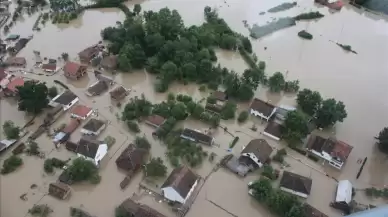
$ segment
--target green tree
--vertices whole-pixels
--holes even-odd
[[[61,55],[63,60],[67,61],[69,58],[69,57],[68,53],[62,53]]]
[[[40,149],[38,145],[35,141],[30,141],[28,145],[27,153],[31,155],[38,155],[40,153]]]
[[[297,97],[297,102],[302,111],[311,116],[313,116],[317,111],[320,107],[322,100],[322,98],[319,92],[315,91],[311,91],[310,89],[302,89],[304,90],[298,92]]]
[[[141,137],[140,136],[136,136],[135,140],[135,144],[138,148],[142,148],[148,150],[151,148],[151,144],[150,143],[145,136]]]
[[[118,56],[118,68],[120,71],[127,72],[131,70],[132,68],[132,64],[131,66],[130,60],[126,53],[122,53],[120,52]]]
[[[126,122],[129,130],[134,133],[139,133],[140,131],[140,129],[137,123],[133,121],[128,121]]]
[[[7,139],[18,139],[20,134],[20,128],[14,125],[15,124],[11,121],[6,121],[3,125],[3,130],[5,135]]]
[[[296,203],[296,204],[292,206],[290,210],[286,213],[285,217],[306,217],[306,215],[302,204],[298,203]]]
[[[309,132],[308,125],[307,121],[304,115],[300,112],[296,110],[297,111],[292,111],[287,114],[284,124],[284,128],[282,133],[282,137],[286,140],[289,145],[294,146],[299,144],[302,140],[302,139],[306,137]]]
[[[374,138],[378,141],[377,142],[378,146],[380,151],[384,153],[388,154],[388,127],[385,127],[380,131],[378,136]]]
[[[54,86],[53,86],[49,88],[48,91],[48,96],[52,98],[53,98],[58,95],[58,91],[56,87]]]
[[[156,178],[165,176],[167,172],[167,168],[164,164],[163,160],[162,159],[158,157],[159,158],[152,158],[149,163],[146,164],[145,168],[145,172],[147,177],[154,177]]]
[[[1,174],[6,174],[10,173],[14,171],[23,164],[23,160],[19,157],[15,155],[11,155],[10,157],[6,159],[3,163],[3,168],[1,170]]]
[[[249,115],[248,111],[242,111],[239,115],[237,120],[238,120],[239,123],[243,123],[244,122],[248,119]]]
[[[345,105],[340,101],[337,102],[335,99],[328,99],[323,101],[321,106],[318,110],[316,114],[315,122],[317,126],[317,127],[324,128],[334,125],[337,122],[343,122],[343,120],[347,117],[347,113],[345,109]]]
[[[187,116],[186,107],[184,103],[177,103],[173,105],[171,109],[171,115],[177,120],[182,120],[186,119]]]
[[[220,113],[222,119],[227,120],[236,118],[235,117],[235,113],[237,109],[237,104],[231,101],[227,101],[223,107]]]
[[[167,61],[161,68],[161,78],[163,82],[169,83],[175,79],[175,78],[178,74],[178,69],[176,65],[176,64],[171,61]]]
[[[17,88],[19,96],[19,104],[18,106],[19,110],[28,112],[29,113],[37,114],[41,112],[43,109],[47,107],[49,101],[47,97],[48,95],[48,89],[45,83],[38,83],[35,81],[26,81],[23,86],[18,86]]]
[[[93,183],[95,183],[95,180],[100,180],[100,176],[98,174],[98,169],[94,163],[81,157],[79,157],[73,161],[71,165],[67,168],[66,172],[71,178],[74,182],[79,182],[88,180]]]
[[[252,46],[250,41],[248,37],[243,37],[241,38],[242,44],[244,48],[248,53],[252,53]]]
[[[135,3],[134,8],[133,10],[136,15],[137,15],[141,12],[141,8],[140,4],[136,4]]]
[[[284,89],[285,81],[283,74],[279,72],[275,72],[268,80],[268,83],[270,91],[275,92],[279,92],[283,90]]]
[[[272,185],[269,179],[263,178],[261,178],[261,179],[253,183],[249,188],[253,190],[253,194],[254,198],[261,202],[263,202],[267,200],[272,193],[273,191]]]

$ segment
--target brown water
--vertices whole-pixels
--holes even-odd
[[[349,179],[359,188],[374,185],[380,187],[388,183],[386,172],[388,164],[386,158],[376,150],[373,138],[386,124],[388,104],[385,97],[388,77],[386,73],[388,65],[384,63],[388,52],[388,25],[387,20],[368,14],[362,13],[349,6],[345,6],[341,12],[332,14],[324,7],[316,8],[310,0],[298,1],[299,5],[292,9],[274,14],[259,15],[259,13],[286,1],[228,0],[203,0],[199,1],[187,0],[151,0],[127,2],[128,7],[141,2],[143,10],[157,10],[166,6],[179,11],[187,25],[200,24],[203,20],[202,12],[205,5],[218,8],[220,16],[224,18],[233,29],[247,35],[248,31],[242,21],[246,20],[250,26],[256,23],[261,25],[277,17],[290,16],[316,9],[327,15],[318,21],[299,23],[295,26],[278,32],[253,42],[254,49],[259,59],[267,62],[267,75],[279,71],[286,73],[288,79],[299,79],[302,87],[318,90],[325,98],[333,97],[344,102],[348,113],[348,118],[329,132],[321,132],[326,135],[336,135],[338,139],[345,141],[355,147],[341,173],[314,163],[295,153],[291,153],[309,165],[302,164],[292,158],[286,160],[292,166],[287,169],[313,178],[313,191],[307,201],[330,216],[339,214],[329,208],[328,204],[333,198],[336,183],[318,171],[323,170],[340,179]],[[48,203],[57,214],[52,216],[66,216],[70,206],[82,207],[96,216],[113,216],[114,207],[137,191],[137,185],[143,177],[140,173],[125,191],[119,190],[119,183],[125,175],[117,171],[114,161],[121,152],[134,138],[117,119],[115,114],[121,110],[112,104],[107,93],[99,97],[91,98],[84,94],[85,89],[96,80],[90,72],[88,77],[76,82],[68,82],[69,86],[81,99],[81,103],[89,105],[98,110],[100,118],[110,120],[110,125],[100,138],[110,135],[116,137],[116,143],[109,151],[108,157],[104,159],[101,170],[102,180],[98,186],[82,185],[75,185],[70,201],[60,201],[44,195],[50,182],[55,180],[59,172],[53,176],[43,175],[43,160],[32,157],[23,156],[24,166],[15,173],[0,177],[1,216],[17,217],[24,216],[34,203]],[[64,52],[69,53],[71,59],[77,59],[76,55],[82,49],[99,41],[101,29],[124,19],[123,13],[116,9],[88,10],[78,19],[68,24],[54,25],[49,22],[39,32],[34,32],[34,38],[18,55],[28,58],[28,67],[33,65],[33,50],[41,51],[42,57],[57,58]],[[247,193],[246,183],[258,177],[254,174],[243,180],[225,170],[221,169],[209,177],[188,216],[208,215],[224,217],[231,216],[208,201],[212,201],[237,216],[271,216],[258,203],[252,200]],[[155,78],[143,71],[121,74],[114,77],[117,82],[132,90],[130,97],[138,96],[144,93],[147,98],[156,102],[163,101],[167,95],[154,93],[152,87]],[[259,133],[266,126],[254,118],[244,125],[239,125],[232,121],[220,123],[241,139],[233,150],[236,155],[249,140],[262,137]],[[15,102],[2,100],[0,106],[1,123],[10,118],[18,125],[23,125],[26,120],[23,113],[17,111]],[[229,52],[218,51],[217,55],[221,64],[240,73],[247,67],[239,55]],[[46,155],[63,159],[74,158],[73,154],[63,149],[55,150],[45,134],[36,140]],[[218,159],[227,153],[226,150],[233,137],[219,130],[214,133],[218,147],[204,148],[209,152],[215,152]],[[256,96],[270,101],[275,104],[294,104],[295,95],[269,94],[265,88],[259,88],[256,92]],[[30,17],[26,16],[11,29],[10,33],[25,36],[32,34],[32,26],[39,14]],[[170,92],[188,94],[199,100],[207,96],[207,92],[199,92],[196,85],[173,84],[170,88]],[[151,138],[152,128],[142,125],[141,130],[152,142],[151,157],[164,157],[165,147]],[[139,200],[154,207],[170,217],[174,215],[164,205],[147,196]],[[66,82],[65,78],[60,73],[50,77],[27,74],[23,76],[44,80],[51,86],[55,78]],[[213,164],[206,161],[195,170],[203,177],[210,173]],[[329,40],[351,45],[358,55],[348,54]],[[209,126],[197,121],[187,120],[183,125],[205,131]],[[367,156],[368,160],[360,179],[354,180],[360,166],[356,161]],[[304,29],[314,35],[313,41],[304,41],[297,36],[297,32]],[[369,201],[360,191],[355,198],[360,202],[379,204],[383,201]],[[27,192],[28,201],[21,201],[18,196]],[[258,128],[257,133],[249,130],[254,122]],[[65,116],[56,125],[67,122],[69,117]],[[281,144],[268,140],[275,147],[281,147]],[[30,189],[30,184],[38,184],[38,189]],[[247,104],[240,105],[240,110],[247,108]],[[79,128],[72,139],[79,137]],[[151,185],[160,184],[164,180],[160,180]],[[28,129],[32,131],[39,123]],[[2,160],[10,154],[4,154]]]

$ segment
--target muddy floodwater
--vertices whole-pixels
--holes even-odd
[[[340,12],[333,13],[326,8],[314,4],[312,0],[300,0],[296,6],[288,10],[275,13],[259,14],[287,1],[277,0],[158,0],[140,1],[136,0],[125,3],[130,7],[137,3],[141,4],[143,10],[158,10],[164,7],[178,10],[187,26],[203,23],[203,8],[208,5],[217,8],[220,15],[233,29],[245,35],[250,35],[243,21],[249,26],[266,24],[284,17],[291,17],[305,12],[318,11],[326,16],[320,20],[307,22],[302,21],[293,26],[252,41],[253,49],[259,59],[267,62],[267,76],[279,71],[283,72],[288,80],[299,79],[301,88],[308,88],[319,91],[324,98],[334,98],[344,102],[348,115],[344,122],[325,132],[318,132],[326,136],[335,136],[355,147],[342,171],[336,171],[320,164],[316,164],[291,151],[291,155],[301,158],[300,161],[290,157],[287,161],[291,166],[288,170],[313,178],[313,191],[307,201],[330,216],[339,214],[327,206],[333,198],[336,183],[325,176],[324,172],[338,179],[348,179],[359,189],[371,186],[382,187],[388,183],[388,159],[376,149],[374,137],[388,123],[388,100],[387,96],[388,84],[388,65],[386,59],[388,55],[388,19],[362,11],[346,4]],[[100,138],[110,135],[116,137],[116,142],[110,149],[100,168],[101,183],[95,186],[84,184],[74,186],[71,198],[67,201],[60,201],[46,195],[49,182],[55,181],[59,174],[48,175],[43,172],[43,159],[26,156],[22,156],[25,165],[13,173],[0,177],[0,216],[13,217],[25,216],[34,203],[49,204],[54,211],[53,216],[68,216],[69,206],[81,207],[97,216],[113,216],[113,210],[120,202],[136,193],[140,201],[154,207],[167,216],[172,217],[171,210],[158,200],[139,192],[138,184],[142,179],[142,174],[137,175],[126,190],[120,190],[119,184],[125,175],[116,169],[114,161],[122,151],[134,138],[117,118],[122,110],[111,103],[107,93],[95,98],[87,97],[84,93],[88,85],[96,81],[91,68],[87,76],[76,82],[67,82],[61,72],[53,76],[14,73],[21,76],[46,81],[49,86],[54,85],[53,79],[60,80],[68,85],[80,98],[80,103],[88,105],[98,110],[99,118],[110,121],[108,127]],[[25,16],[11,28],[10,34],[19,34],[24,37],[33,34],[33,38],[17,56],[27,57],[28,69],[34,64],[33,50],[41,51],[41,57],[58,58],[63,52],[67,52],[72,60],[77,60],[77,52],[101,40],[100,31],[104,28],[124,19],[124,14],[116,9],[86,10],[78,19],[66,24],[55,25],[48,21],[40,32],[32,32],[32,27],[38,15]],[[209,177],[188,215],[189,217],[206,216],[228,217],[232,214],[240,217],[271,216],[267,211],[247,194],[246,183],[257,178],[257,174],[250,175],[243,180],[223,169],[220,169]],[[130,97],[144,95],[155,103],[166,99],[166,94],[157,94],[152,90],[155,77],[142,70],[134,72],[117,74],[113,77],[117,83],[131,89]],[[236,155],[252,138],[262,138],[259,133],[266,127],[259,120],[253,118],[245,124],[239,125],[233,121],[221,122],[240,139],[233,151]],[[0,121],[2,125],[7,120],[13,120],[17,126],[22,126],[32,117],[26,117],[23,112],[17,111],[17,103],[11,99],[0,100]],[[248,67],[238,53],[219,51],[217,56],[221,65],[232,69],[240,74]],[[36,140],[47,156],[65,160],[76,157],[62,147],[56,151],[48,137],[44,134]],[[295,95],[270,94],[265,87],[259,87],[255,96],[277,105],[295,105]],[[215,152],[218,159],[226,154],[233,137],[219,130],[214,133],[218,147],[204,148],[209,152]],[[209,92],[200,92],[195,84],[183,85],[175,83],[170,86],[169,92],[188,94],[199,100],[208,96]],[[151,137],[153,129],[141,123],[140,129],[152,142],[151,156],[165,158],[165,146]],[[205,160],[203,164],[195,169],[203,178],[211,173],[214,164]],[[189,127],[204,130],[209,127],[205,124],[192,120],[186,120],[183,125]],[[330,41],[351,45],[358,54],[346,53],[334,43]],[[305,30],[314,35],[314,39],[310,41],[301,40],[297,35],[300,30]],[[356,160],[369,157],[360,178],[356,180],[356,175],[360,166]],[[356,199],[364,203],[380,204],[382,201],[372,201],[364,197],[362,192],[358,192]],[[70,120],[66,115],[54,124],[54,128]],[[239,111],[247,109],[249,103],[239,104]],[[35,124],[27,129],[33,131],[39,124],[39,117]],[[255,123],[259,130],[255,132],[248,130]],[[269,140],[272,146],[279,148],[283,145]],[[24,202],[18,197],[26,193],[28,200]],[[0,156],[2,160],[9,156],[8,152]],[[148,184],[156,188],[159,182]],[[38,188],[30,189],[31,184],[36,184]],[[168,173],[173,169],[168,163]],[[78,128],[73,139],[80,133]]]

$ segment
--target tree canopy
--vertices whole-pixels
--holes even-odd
[[[101,177],[98,174],[98,169],[95,164],[91,161],[87,160],[82,157],[79,157],[73,161],[71,165],[67,168],[66,172],[71,178],[74,182],[79,182],[88,180],[92,183],[97,183],[99,182]]]
[[[285,83],[285,79],[282,73],[278,72],[275,72],[268,80],[268,84],[270,91],[275,92],[279,92],[283,90],[284,88]]]
[[[165,176],[167,172],[167,168],[164,164],[163,160],[159,157],[157,158],[152,158],[149,163],[146,164],[145,168],[145,172],[147,177],[155,177],[155,178],[159,177],[163,177]]]
[[[17,88],[20,100],[19,99],[19,104],[18,106],[19,110],[28,112],[29,113],[37,114],[41,112],[43,109],[47,107],[49,101],[47,97],[48,95],[48,89],[45,83],[38,83],[35,81],[26,81],[23,86],[18,86]]]
[[[214,47],[219,47],[224,49],[233,50],[237,48],[242,49],[248,53],[252,53],[252,46],[248,38],[240,35],[232,31],[224,20],[218,17],[217,12],[209,7],[206,7],[204,11],[206,22],[200,26],[195,26],[185,27],[182,19],[179,13],[175,10],[164,8],[159,11],[144,11],[140,17],[141,8],[139,4],[134,6],[134,13],[127,17],[123,24],[118,26],[105,28],[101,33],[103,39],[111,42],[109,49],[110,52],[118,55],[118,65],[120,70],[126,72],[136,69],[146,68],[149,73],[156,74],[158,79],[155,85],[155,89],[160,92],[166,92],[172,81],[207,83],[211,89],[216,89],[221,85],[225,86],[226,91],[230,96],[240,100],[246,101],[251,99],[259,81],[263,80],[264,74],[264,70],[251,70],[242,77],[238,76],[235,72],[229,70],[213,64],[217,59],[215,54]]]
[[[11,121],[6,121],[3,125],[3,130],[5,135],[7,139],[18,139],[19,137],[20,132],[20,128],[14,125],[15,124]]]
[[[302,111],[311,116],[313,116],[317,111],[320,107],[322,100],[322,98],[319,92],[315,91],[311,91],[310,89],[302,89],[304,90],[298,92],[297,97],[297,102]]]
[[[288,144],[292,146],[300,144],[301,140],[307,136],[309,132],[308,125],[307,121],[304,115],[300,112],[296,110],[288,113],[285,120],[282,134],[283,138],[287,141]]]
[[[388,127],[385,127],[380,131],[378,136],[375,137],[375,138],[377,141],[378,146],[381,152],[388,154]]]
[[[321,106],[318,110],[316,114],[315,121],[317,127],[323,128],[334,125],[337,122],[343,122],[343,120],[347,117],[347,113],[345,109],[345,105],[340,101],[337,102],[335,99],[327,99],[323,101],[322,102]]]

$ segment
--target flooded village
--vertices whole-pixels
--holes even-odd
[[[51,1],[46,4],[39,1],[0,1],[1,52],[0,87],[0,216],[110,216],[114,217],[133,216],[215,216],[223,217],[274,216],[336,217],[387,204],[387,155],[378,148],[375,138],[388,122],[386,92],[388,67],[384,60],[388,53],[388,16],[363,7],[352,1],[328,1],[300,0],[294,1],[238,0],[137,0],[121,2],[116,6],[100,7],[107,2],[71,1]],[[331,104],[336,108],[328,112],[321,108]],[[303,30],[312,37],[301,37]],[[178,12],[183,22],[178,22]],[[183,53],[190,50],[191,56]]]

